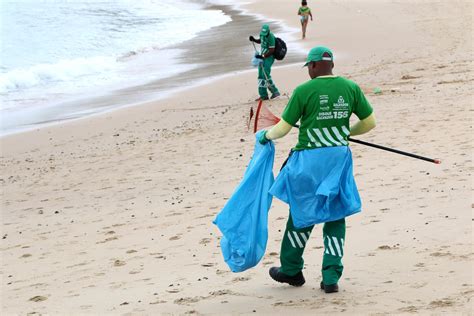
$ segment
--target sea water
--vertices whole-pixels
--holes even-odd
[[[195,37],[200,32],[228,22],[232,19],[219,10],[205,9],[204,3],[176,0],[55,0],[1,0],[0,5],[0,92],[1,100],[0,109],[2,134],[22,124],[18,117],[28,115],[30,123],[35,121],[33,115],[40,115],[42,108],[87,95],[125,87],[170,76],[182,70],[176,64],[174,59],[182,52],[178,49],[169,49],[175,45]],[[153,58],[145,58],[149,53],[153,53]]]

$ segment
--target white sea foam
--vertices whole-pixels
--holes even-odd
[[[81,77],[98,73],[102,73],[116,69],[118,66],[115,58],[111,57],[93,57],[91,58],[80,58],[69,60],[62,60],[54,64],[40,64],[27,68],[20,68],[9,71],[0,75],[0,93],[5,93],[9,91],[22,89],[54,83],[62,81],[67,81],[76,80]]]
[[[81,0],[69,1],[47,0],[2,0],[0,7],[2,43],[0,47],[0,115],[5,123],[8,119],[8,115],[12,115],[16,108],[27,114],[29,107],[36,107],[30,113],[38,113],[38,107],[48,106],[92,94],[95,90],[105,94],[113,90],[167,77],[184,69],[175,65],[181,51],[172,46],[196,37],[198,33],[228,22],[232,19],[219,10],[203,10],[203,3],[179,0]]]

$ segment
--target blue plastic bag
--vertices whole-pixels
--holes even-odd
[[[220,243],[223,256],[225,261],[233,272],[242,272],[257,265],[265,253],[268,236],[268,214],[272,201],[272,197],[268,192],[274,181],[273,169],[275,150],[273,142],[262,145],[257,141],[263,130],[256,134],[256,142],[253,156],[248,166],[241,182],[222,210],[216,217],[213,223],[217,225],[223,235]]]
[[[270,190],[270,194],[283,201],[289,205],[293,223],[296,228],[302,228],[321,223],[338,220],[357,213],[361,211],[361,201],[353,175],[353,166],[351,150],[347,145],[307,150],[293,152]]]
[[[259,59],[255,57],[259,54],[256,52],[251,61],[252,66],[255,67],[259,67],[262,62],[263,64],[263,59]]]

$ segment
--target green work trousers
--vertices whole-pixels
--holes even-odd
[[[261,98],[268,98],[268,93],[267,88],[273,94],[277,93],[279,92],[273,81],[271,77],[271,67],[274,62],[274,58],[275,57],[271,56],[264,59],[262,63],[260,63],[258,70],[258,92]]]
[[[342,261],[346,227],[344,218],[336,221],[324,223],[323,230],[324,252],[322,266],[322,277],[324,285],[329,285],[336,284],[342,275],[343,269]],[[280,271],[288,275],[293,276],[302,270],[304,265],[303,254],[305,247],[314,226],[298,229],[294,227],[290,213],[282,242],[280,258],[281,266]]]

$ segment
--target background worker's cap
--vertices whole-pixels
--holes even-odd
[[[260,36],[267,36],[269,34],[270,30],[270,28],[268,24],[264,24],[261,29]]]
[[[329,48],[321,46],[317,46],[319,47],[315,47],[310,50],[307,57],[306,62],[303,67],[307,66],[310,62],[325,61],[333,61],[333,54],[331,50]]]

